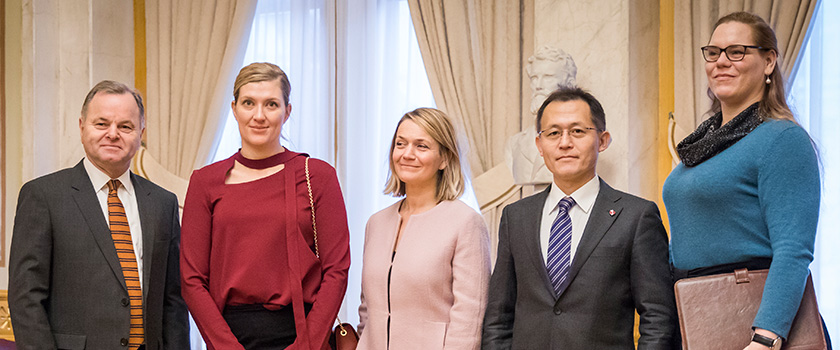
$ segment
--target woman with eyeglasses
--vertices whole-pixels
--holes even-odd
[[[405,198],[371,216],[366,226],[362,273],[362,301],[359,311],[361,337],[356,350],[415,349],[445,349],[474,350],[480,347],[482,321],[485,310],[490,272],[490,252],[488,231],[481,215],[458,199],[463,192],[465,184],[453,124],[442,111],[431,108],[419,108],[404,115],[399,122],[390,146],[389,175],[384,193]]]
[[[725,16],[716,23],[708,45],[701,48],[709,87],[708,94],[712,101],[711,116],[676,146],[681,162],[671,173],[664,184],[663,193],[671,228],[671,260],[674,279],[729,272],[740,268],[769,269],[760,307],[752,325],[755,333],[746,350],[775,348],[787,337],[801,301],[813,256],[820,198],[820,179],[817,154],[806,131],[798,125],[785,100],[784,82],[780,69],[780,59],[775,33],[763,19],[751,13],[737,12]]]

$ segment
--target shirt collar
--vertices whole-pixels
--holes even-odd
[[[553,181],[551,184],[551,188],[549,192],[547,200],[549,203],[553,203],[552,211],[556,210],[557,204],[562,199],[568,196],[573,198],[577,206],[585,212],[583,213],[589,213],[593,206],[600,189],[600,185],[599,176],[595,175],[592,179],[571,194],[565,194]]]
[[[107,193],[107,184],[111,179],[110,177],[99,169],[90,161],[85,157],[83,161],[84,166],[94,188],[98,192],[104,189]],[[133,184],[130,178],[130,170],[127,170],[117,178],[121,182],[123,186],[130,195],[134,194]]]

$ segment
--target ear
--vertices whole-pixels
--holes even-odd
[[[537,148],[541,157],[543,156],[543,151],[539,136],[536,136],[535,139],[536,148]]]
[[[286,107],[285,115],[284,116],[281,124],[285,124],[285,122],[289,119],[291,111],[292,111],[292,106],[291,104],[287,104]]]
[[[439,170],[441,170],[445,169],[448,165],[449,160],[448,156],[442,154],[441,160],[440,161]]]
[[[611,142],[611,136],[609,132],[610,131],[603,131],[599,136],[599,153],[605,151],[609,146]]]
[[[775,68],[776,68],[777,54],[775,50],[769,50],[767,54],[764,59],[765,59],[765,64],[766,62],[764,73],[766,75],[771,75]]]

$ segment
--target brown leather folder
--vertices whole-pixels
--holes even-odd
[[[740,350],[749,345],[752,335],[752,324],[759,307],[768,271],[739,269],[732,273],[682,279],[674,287],[684,350]],[[795,317],[787,339],[782,343],[782,350],[826,350],[826,342],[818,309],[812,280],[809,274],[799,309]]]

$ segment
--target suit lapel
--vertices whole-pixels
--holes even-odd
[[[548,293],[553,296],[554,292],[553,286],[547,273],[547,269],[540,245],[540,233],[543,210],[551,185],[545,191],[533,196],[533,200],[527,211],[525,220],[521,223],[521,232],[526,236],[524,240],[527,252],[533,252],[527,255],[529,255],[541,280],[543,285]]]
[[[150,274],[154,253],[154,243],[155,232],[152,223],[156,222],[152,218],[152,209],[154,204],[150,196],[151,192],[147,186],[137,179],[137,175],[130,173],[131,180],[135,190],[135,197],[137,201],[137,206],[139,214],[142,233],[143,247],[143,269],[142,273],[143,283],[143,295],[145,301],[150,284]]]
[[[600,187],[598,195],[589,216],[589,218],[576,251],[568,277],[562,286],[558,298],[564,293],[569,284],[573,282],[576,276],[589,257],[620,214],[623,207],[617,202],[621,199],[621,194],[614,190],[602,180],[600,180]]]
[[[79,162],[73,169],[74,178],[71,185],[74,191],[72,195],[74,200],[98,246],[115,275],[125,289],[126,288],[122,270],[107,221],[103,215],[102,209],[96,195],[96,191],[92,186],[91,181],[84,167],[83,162]]]

